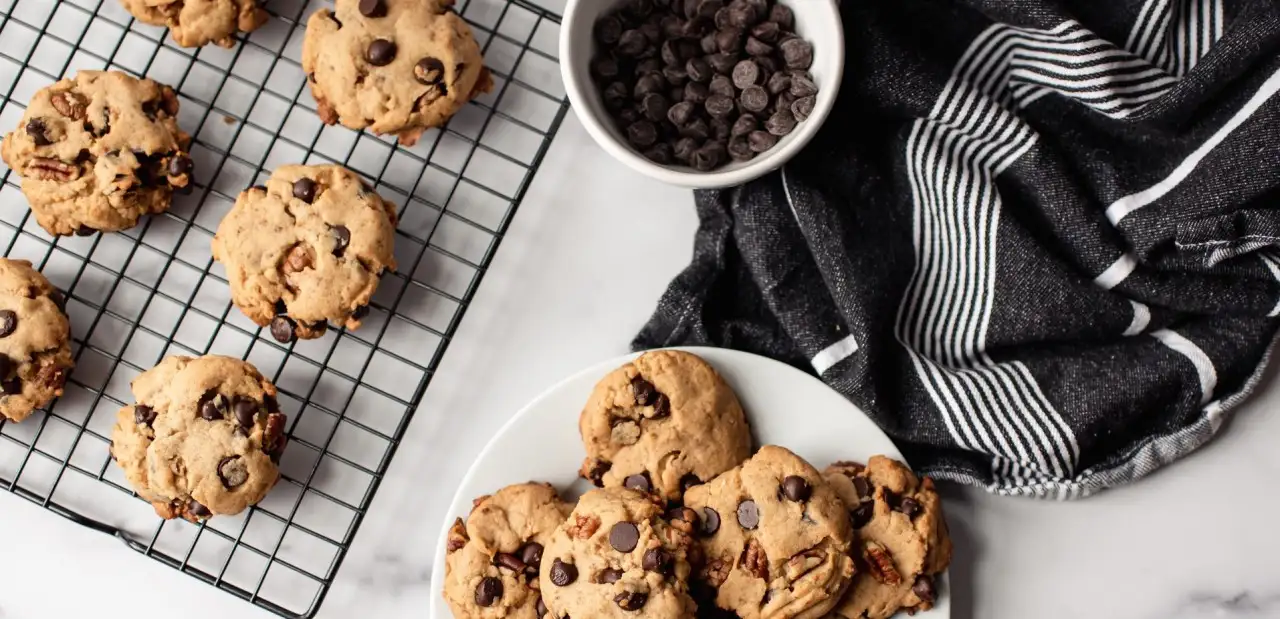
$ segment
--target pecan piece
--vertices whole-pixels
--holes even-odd
[[[816,549],[811,549],[797,554],[791,557],[788,561],[785,567],[785,573],[788,581],[794,583],[819,566],[822,562],[823,555],[822,552]]]
[[[65,182],[74,180],[80,176],[80,169],[76,166],[51,158],[40,157],[32,160],[27,167],[26,175],[42,180],[53,180]]]
[[[720,558],[716,558],[709,561],[704,568],[702,578],[713,587],[719,587],[727,578],[730,572],[732,566],[731,562],[725,560]]]
[[[315,259],[315,251],[308,245],[304,243],[296,243],[286,254],[282,267],[283,273],[287,276],[313,267]]]
[[[598,516],[590,515],[574,515],[575,523],[566,529],[566,533],[575,538],[580,539],[586,539],[590,537],[597,531],[601,524],[601,520]]]
[[[741,565],[746,571],[754,576],[768,581],[769,571],[768,559],[765,551],[757,539],[750,539],[744,548],[741,560]]]
[[[464,524],[461,518],[457,518],[449,531],[447,541],[447,552],[451,553],[463,548],[469,540]]]
[[[263,450],[273,461],[278,463],[279,459],[283,454],[287,441],[284,431],[287,418],[283,413],[268,413],[266,424],[263,434]]]
[[[51,100],[53,107],[64,116],[76,120],[82,120],[86,117],[87,103],[83,97],[73,92],[59,92],[52,95]]]
[[[871,574],[877,582],[891,586],[896,586],[900,584],[902,579],[893,562],[891,555],[885,547],[875,542],[867,542],[864,548],[863,557]]]

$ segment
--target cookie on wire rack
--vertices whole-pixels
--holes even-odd
[[[356,173],[336,165],[288,165],[276,169],[266,184],[243,191],[231,211],[224,217],[212,242],[213,258],[225,264],[233,303],[258,325],[269,326],[272,337],[283,343],[323,336],[329,322],[351,329],[359,328],[383,272],[396,267],[393,246],[397,218],[394,205],[382,199]]]
[[[26,260],[0,258],[0,417],[15,421],[23,421],[35,410],[62,394],[67,376],[74,364],[69,345],[70,332],[68,319],[61,305],[62,295]]]
[[[280,478],[277,466],[286,444],[285,430],[286,416],[279,411],[275,386],[247,362],[231,357],[211,355],[199,357],[172,356],[135,378],[130,386],[137,403],[120,409],[112,435],[111,454],[138,495],[152,504],[157,514],[166,519],[180,518],[196,522],[218,515],[234,515],[261,501]]]
[[[492,90],[493,82],[471,30],[464,20],[451,10],[452,0],[336,0],[335,10],[321,9],[309,17],[303,48],[302,65],[322,120],[328,125],[339,123],[351,129],[369,129],[378,134],[396,134],[403,145],[413,146],[425,129],[442,126],[473,97]]]
[[[191,138],[178,127],[179,100],[172,88],[149,79],[140,79],[115,71],[81,71],[35,93],[16,131],[6,134],[0,152],[6,164],[23,179],[21,187],[39,224],[52,235],[88,235],[98,231],[116,231],[134,227],[143,215],[167,211],[174,191],[185,192],[192,188],[194,164],[188,152]]]
[[[122,0],[124,7],[136,18],[144,23],[169,28],[175,42],[184,47],[201,47],[211,42],[223,47],[234,47],[236,32],[251,32],[267,22],[269,15],[261,6],[264,0]]]

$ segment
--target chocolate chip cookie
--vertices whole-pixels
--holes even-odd
[[[253,187],[241,193],[231,211],[224,217],[212,242],[213,258],[225,264],[233,301],[254,323],[270,327],[271,335],[281,343],[322,336],[330,322],[353,330],[359,327],[383,272],[396,267],[393,249],[396,214],[394,205],[384,200],[351,171],[336,165],[311,166],[291,165],[277,168],[265,185]]]
[[[152,25],[168,27],[175,41],[182,47],[199,47],[212,42],[223,47],[232,47],[235,41],[234,35],[238,32],[251,32],[265,23],[270,15],[258,5],[265,4],[264,0],[122,0],[126,9],[140,21]]]
[[[172,356],[135,378],[130,386],[137,403],[120,409],[113,432],[111,453],[135,491],[154,506],[157,514],[166,519],[181,517],[194,522],[216,515],[234,515],[262,500],[279,478],[277,465],[285,447],[285,415],[279,411],[275,387],[249,363],[234,358],[209,355],[201,357]]]
[[[769,618],[820,618],[835,606],[852,579],[855,567],[848,553],[853,536],[847,510],[836,493],[813,466],[783,447],[765,446],[747,462],[703,485],[691,488],[685,495],[685,506],[700,516],[701,547],[705,560],[699,576],[715,590],[715,604],[746,619]]]
[[[465,524],[459,517],[448,534],[444,595],[456,618],[484,618],[538,619],[547,613],[539,591],[539,574],[545,549],[555,529],[562,524],[573,507],[562,500],[550,484],[530,482],[505,487],[494,494],[477,498]]]
[[[69,322],[61,306],[62,296],[28,261],[0,258],[0,417],[21,422],[35,410],[62,394],[67,375],[74,365],[69,345]]]
[[[425,129],[441,126],[473,97],[492,89],[492,78],[483,65],[480,50],[466,21],[450,10],[454,0],[336,0],[335,10],[319,9],[308,20],[301,61],[321,118],[326,124],[340,123],[352,129],[369,128],[378,134],[397,134],[402,144],[414,145]]]
[[[17,130],[5,136],[0,152],[6,164],[23,179],[22,189],[39,224],[52,235],[91,234],[95,231],[115,231],[133,227],[144,214],[165,212],[175,190],[186,191],[192,186],[193,162],[187,151],[191,138],[177,127],[179,102],[172,88],[147,79],[137,79],[120,72],[81,71],[73,78],[64,79],[35,93]]]
[[[885,619],[902,610],[912,613],[930,609],[937,598],[936,576],[946,569],[951,557],[952,548],[938,495],[930,478],[917,478],[904,464],[882,456],[873,456],[865,466],[852,462],[839,462],[828,467],[824,473],[828,482],[849,508],[850,518],[858,538],[854,553],[862,567],[844,597],[833,611],[833,617],[841,619]]]
[[[582,497],[570,516],[554,533],[543,554],[540,587],[548,614],[559,619],[574,617],[607,618],[685,618],[693,616],[696,606],[689,594],[687,580],[690,574],[689,552],[694,548],[691,536],[692,524],[676,512],[670,520],[663,512],[661,499],[651,494],[623,488],[591,490]]]
[[[599,487],[624,486],[655,492],[669,500],[678,501],[686,488],[706,481],[742,463],[750,454],[750,432],[736,395],[712,367],[695,355],[680,351],[662,350],[647,353],[607,375],[598,383],[580,416],[579,427],[587,455],[580,473]]]

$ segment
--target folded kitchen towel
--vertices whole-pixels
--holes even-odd
[[[1009,495],[1075,498],[1137,479],[1205,444],[1260,379],[1280,322],[1280,4],[1272,0],[897,0],[842,2],[848,61],[835,109],[813,143],[783,169],[740,188],[696,193],[700,221],[692,264],[672,282],[635,348],[706,343],[764,354],[809,369],[870,414],[923,472]]]

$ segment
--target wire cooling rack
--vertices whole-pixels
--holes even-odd
[[[306,18],[325,1],[274,0],[264,3],[273,19],[229,50],[210,45],[197,50],[178,48],[164,30],[135,22],[116,0],[0,0],[0,129],[13,130],[35,91],[80,69],[117,69],[169,84],[181,95],[180,125],[194,136],[197,187],[191,196],[177,196],[171,210],[125,232],[53,238],[36,225],[14,175],[5,168],[0,189],[0,243],[6,256],[30,259],[67,297],[77,363],[62,398],[21,424],[0,422],[0,487],[86,526],[117,536],[133,549],[282,616],[314,617],[326,595],[407,426],[522,197],[568,109],[556,64],[559,16],[524,0],[459,0],[455,10],[471,23],[496,82],[494,91],[465,107],[444,129],[427,132],[415,147],[319,122],[299,61]],[[282,346],[231,306],[223,268],[211,261],[210,242],[218,223],[244,188],[262,181],[278,164],[339,162],[374,181],[380,194],[400,205],[395,251],[400,270],[384,276],[361,330],[331,330],[321,338]],[[107,451],[116,410],[131,400],[129,381],[170,353],[241,356],[275,381],[290,423],[281,481],[262,504],[236,517],[218,517],[203,525],[161,521],[131,492]]]

